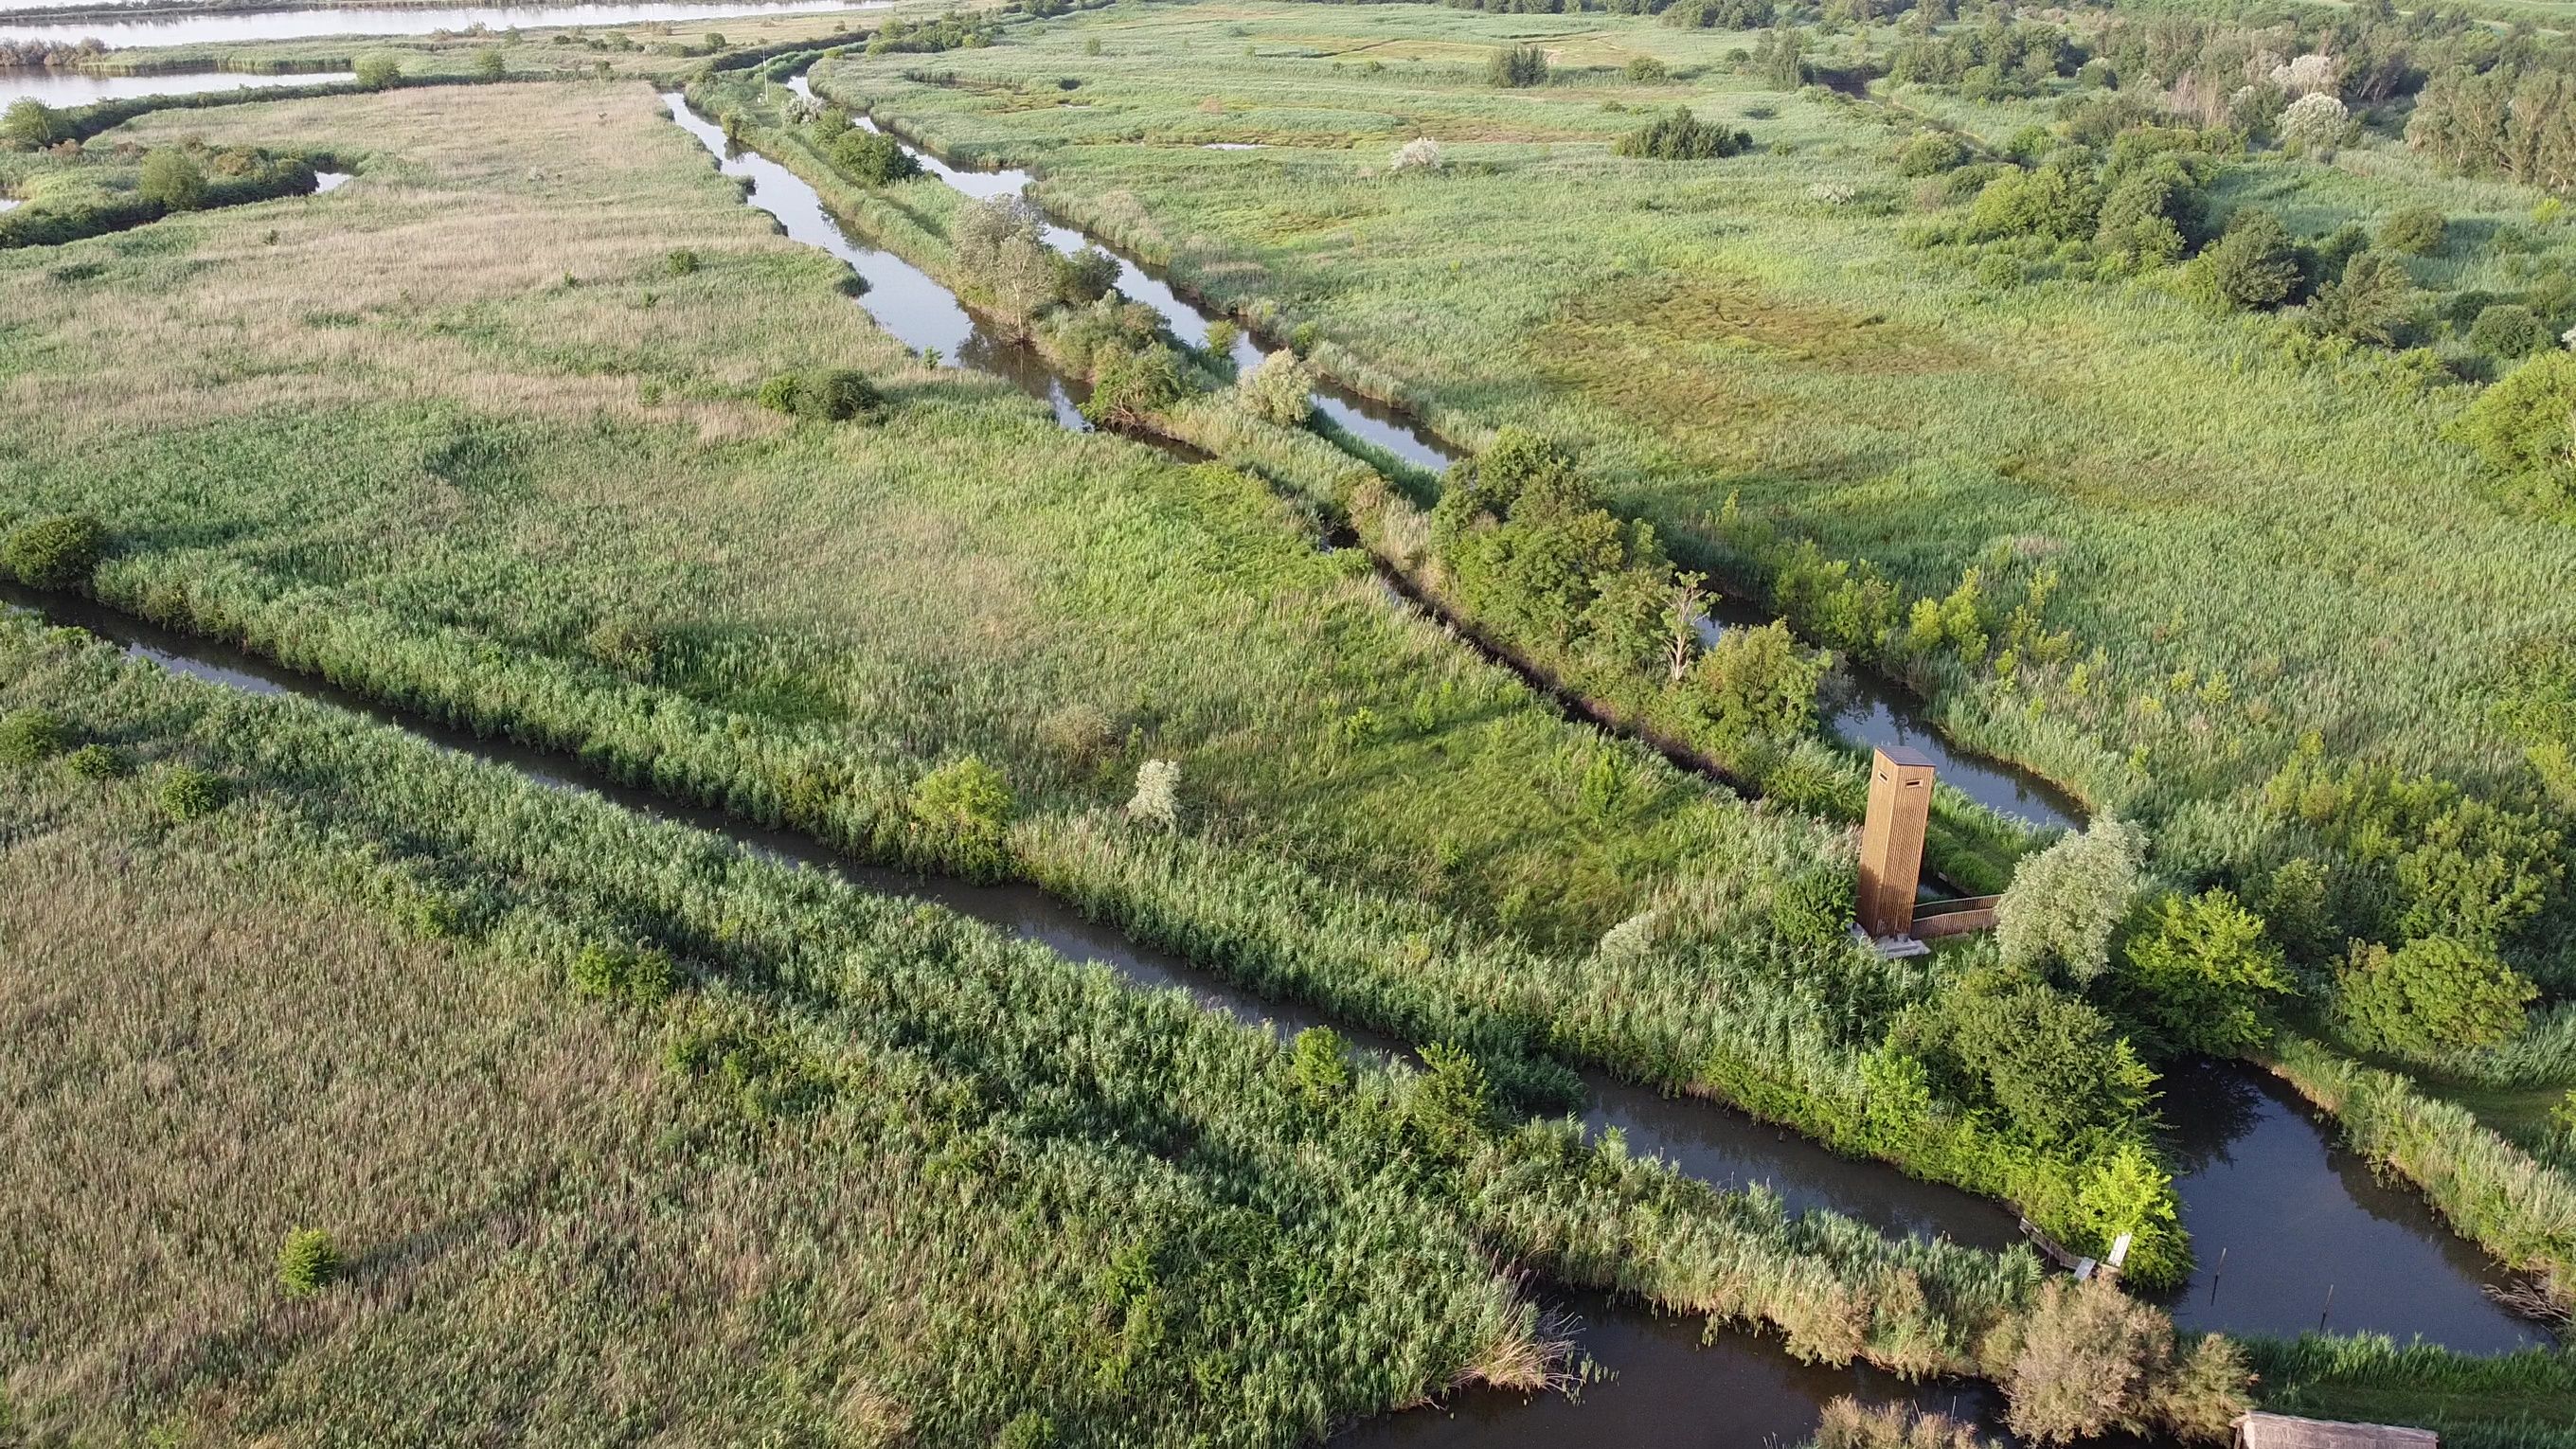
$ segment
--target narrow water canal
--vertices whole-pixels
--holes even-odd
[[[2177,1123],[2187,1226],[2203,1234],[2204,1271],[2175,1306],[2191,1326],[2277,1333],[2311,1325],[2311,1267],[2324,1266],[2336,1296],[2323,1310],[2330,1328],[2424,1335],[2457,1348],[2484,1352],[2542,1336],[2483,1301],[2484,1264],[2444,1230],[2412,1192],[2386,1190],[2333,1150],[2312,1120],[2257,1080],[2231,1085],[2182,1073],[2169,1083],[2167,1110]],[[1869,1372],[1803,1369],[1761,1337],[1722,1334],[1703,1348],[1697,1320],[1669,1320],[1600,1298],[1576,1295],[1580,1344],[1618,1377],[1587,1388],[1577,1401],[1470,1393],[1452,1407],[1363,1424],[1348,1436],[1353,1443],[1633,1444],[1794,1442],[1832,1396],[1909,1394],[1931,1408],[1980,1408],[1978,1396],[1942,1386],[1903,1388]],[[615,784],[575,761],[410,719],[222,646],[163,632],[82,601],[1,589],[2,599],[114,639],[137,657],[232,688],[300,695],[376,718],[556,787],[586,789],[624,806],[728,836],[748,850],[837,872],[862,887],[925,897],[1080,960],[1106,964],[1144,987],[1181,987],[1212,1007],[1286,1031],[1321,1022],[1317,1014],[1263,999],[1089,920],[1034,889],[918,880],[842,861],[811,842]],[[1634,1152],[1665,1156],[1687,1173],[1728,1187],[1767,1182],[1794,1206],[1831,1206],[1891,1231],[1939,1233],[1985,1247],[2010,1241],[2002,1208],[1826,1149],[1705,1102],[1668,1100],[1594,1076],[1586,1123],[1623,1132]],[[735,158],[727,172],[753,181],[752,203],[858,268],[878,298],[904,272],[919,280],[916,317],[944,316],[948,340],[914,344],[973,351],[973,319],[925,274],[843,236],[809,186],[769,162]],[[723,137],[673,97],[673,116],[723,161]],[[1400,1051],[1400,1043],[1339,1027],[1364,1045]]]
[[[2284,1283],[2279,1292],[2236,1291],[2223,1280],[2254,1249],[2302,1274],[2346,1277],[2333,1329],[2389,1333],[2402,1341],[2417,1334],[2472,1352],[2514,1345],[2539,1332],[2488,1301],[2482,1256],[2449,1232],[2418,1194],[2403,1189],[2357,1195],[2352,1174],[2325,1169],[2339,1157],[2322,1128],[2302,1112],[2238,1112],[2249,1077],[2186,1071],[2166,1084],[2166,1110],[2179,1126],[2189,1162],[2224,1164],[2261,1153],[2265,1172],[2194,1171],[2183,1182],[2186,1215],[2242,1224],[2249,1246],[2226,1241],[2213,1248],[2180,1306],[2196,1326],[2268,1333],[2308,1321],[2303,1280]],[[1664,1156],[1692,1175],[1727,1187],[1765,1182],[1796,1207],[1832,1207],[1887,1231],[1944,1233],[1961,1242],[1995,1247],[2011,1240],[2002,1208],[1953,1190],[1920,1183],[1879,1164],[1845,1159],[1810,1141],[1701,1101],[1673,1101],[1596,1076],[1587,1121],[1596,1128],[1619,1126],[1634,1151]],[[1012,196],[1028,184],[1025,172],[960,172],[923,153],[923,164],[975,194]],[[824,215],[819,195],[783,168],[775,169],[774,187],[798,193],[792,209]],[[722,135],[672,97],[674,114],[721,155]],[[1167,289],[1141,289],[1130,296],[1207,321]],[[2282,1236],[2278,1226],[2293,1207],[2303,1228],[2296,1238]],[[2030,790],[2033,783],[1997,772],[2010,788]],[[1079,244],[1079,233],[1059,228],[1058,245]],[[2439,1305],[2420,1322],[2411,1304]],[[2207,1292],[2213,1272],[2221,1277],[2215,1297]]]
[[[2463,1352],[2494,1353],[2555,1341],[2541,1325],[2506,1312],[2485,1290],[2507,1282],[2499,1265],[2446,1229],[2404,1180],[2380,1177],[2321,1130],[2315,1110],[2278,1079],[2238,1063],[2198,1062],[2177,1065],[2165,1074],[2166,1146],[2177,1173],[2182,1222],[2198,1255],[2194,1278],[2166,1304],[2184,1329],[2292,1337],[2306,1331],[2380,1332],[2403,1342],[2413,1334]]]
[[[1827,727],[1857,749],[1907,744],[1932,756],[1940,781],[1995,812],[2040,828],[2080,828],[2085,812],[2072,795],[2029,772],[1953,748],[1928,722],[1928,708],[1895,685],[1857,673],[1848,694],[1827,716]],[[1442,440],[1388,405],[1326,381],[1312,392],[1312,404],[1331,426],[1408,464],[1438,474],[1460,457]],[[1103,240],[1049,218],[1043,234],[1049,245],[1066,254],[1096,245],[1120,262],[1119,292],[1156,310],[1180,342],[1203,349],[1218,314],[1183,297],[1166,275]],[[898,134],[897,138],[931,175],[967,195],[982,199],[1030,195],[1035,179],[1026,169],[972,169],[954,166]],[[1771,617],[1746,600],[1729,600],[1705,626],[1707,638],[1728,626],[1769,623]],[[1238,329],[1229,356],[1239,374],[1258,365],[1268,353],[1250,332]],[[810,102],[819,99],[802,73],[785,82],[791,91]],[[876,120],[854,110],[854,122],[873,131],[884,129]]]

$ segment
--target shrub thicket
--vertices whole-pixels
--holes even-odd
[[[63,751],[69,740],[68,730],[60,718],[48,711],[37,709],[20,709],[0,716],[0,763],[21,767],[36,764]]]
[[[2521,1032],[2539,989],[2489,950],[2461,941],[2435,936],[2412,940],[2393,952],[2375,943],[2355,942],[2347,961],[2337,974],[2338,1024],[2348,1038],[2363,1049],[2411,1059],[2498,1044]]]
[[[2383,221],[2377,234],[2378,243],[2389,250],[2416,256],[2433,256],[2440,252],[2447,238],[2447,219],[2442,211],[2435,207],[2426,206],[2401,209]]]
[[[881,393],[862,375],[846,369],[817,368],[775,375],[763,382],[757,395],[762,406],[793,417],[832,422],[874,417],[885,404]]]
[[[229,784],[222,776],[191,766],[179,766],[171,769],[164,778],[158,791],[158,799],[165,813],[178,822],[192,821],[214,813],[228,802],[231,793]]]
[[[1504,48],[1493,53],[1488,62],[1486,74],[1490,84],[1507,88],[1521,88],[1545,84],[1551,70],[1545,53],[1536,47],[1523,45]]]
[[[73,750],[66,760],[67,767],[77,777],[93,781],[119,778],[131,772],[132,764],[122,751],[106,744],[89,744]]]
[[[85,582],[107,548],[107,533],[100,521],[87,513],[46,517],[15,528],[0,549],[0,563],[20,582],[35,588],[54,589],[70,587]]]
[[[336,1279],[341,1267],[341,1257],[332,1236],[322,1229],[303,1228],[290,1232],[279,1249],[276,1267],[278,1281],[289,1297],[307,1297],[318,1293]]]
[[[922,169],[917,159],[890,135],[853,128],[845,129],[831,144],[829,154],[835,166],[861,185],[881,186],[918,176]]]
[[[2518,303],[2499,303],[2486,307],[2478,313],[2468,332],[2468,341],[2479,350],[2500,358],[2517,359],[2549,350],[2554,342],[2548,328],[2530,308]]]
[[[1749,132],[1702,121],[1685,107],[1677,107],[1674,111],[1617,139],[1612,146],[1615,156],[1670,160],[1707,159],[1730,157],[1750,150],[1754,142]]]

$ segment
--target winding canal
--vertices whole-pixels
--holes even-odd
[[[2081,828],[2084,809],[2069,793],[2028,771],[1954,748],[1929,722],[1927,706],[1893,684],[1857,673],[1848,692],[1826,715],[1827,728],[1857,750],[1900,744],[1920,750],[1933,759],[1941,784],[2006,817],[2038,828]],[[1310,400],[1330,428],[1414,467],[1436,474],[1460,459],[1456,449],[1394,408],[1321,378]],[[1126,297],[1153,307],[1180,342],[1204,350],[1212,324],[1227,318],[1184,297],[1166,274],[1118,248],[1049,216],[1042,234],[1049,246],[1068,255],[1090,245],[1113,256],[1121,269],[1116,288]],[[974,198],[1034,197],[1034,174],[1020,168],[959,168],[899,134],[896,138],[928,174]],[[1725,628],[1769,623],[1771,616],[1747,600],[1724,600],[1702,629],[1711,640]],[[1257,366],[1269,351],[1249,329],[1236,328],[1228,357],[1239,374]],[[785,82],[791,91],[809,101],[820,100],[802,73]],[[853,109],[853,122],[874,132],[884,129],[875,119]]]
[[[2485,1298],[2493,1268],[2443,1228],[2414,1193],[2385,1188],[2337,1148],[2285,1090],[2230,1066],[2177,1072],[2167,1084],[2186,1221],[2202,1251],[2201,1272],[2172,1305],[2185,1326],[2278,1334],[2315,1326],[2414,1335],[2480,1353],[2547,1339]],[[1705,1338],[1697,1319],[1670,1319],[1591,1294],[1567,1301],[1579,1320],[1577,1343],[1614,1376],[1567,1400],[1472,1391],[1449,1406],[1361,1424],[1344,1441],[1370,1445],[1754,1444],[1803,1438],[1827,1400],[1845,1394],[1986,1415],[1992,1398],[1964,1385],[1905,1386],[1869,1369],[1824,1370],[1796,1364],[1768,1337],[1723,1333]],[[861,887],[925,898],[1081,961],[1105,964],[1142,987],[1182,989],[1209,1007],[1282,1033],[1325,1022],[1318,1012],[1258,996],[1083,916],[1034,888],[915,878],[849,862],[808,840],[615,783],[572,758],[474,736],[401,714],[218,644],[168,633],[77,599],[5,589],[0,598],[116,641],[132,656],[229,688],[298,695],[382,721],[554,787],[589,791],[624,807],[724,835],[748,851],[836,873]],[[1635,1153],[1664,1157],[1685,1173],[1727,1188],[1766,1184],[1795,1208],[1832,1207],[1880,1228],[1997,1248],[2012,1241],[2011,1221],[2000,1206],[1854,1159],[1704,1100],[1672,1100],[1592,1074],[1583,1119],[1594,1130],[1618,1129]],[[811,187],[765,158],[727,155],[721,131],[669,95],[671,113],[793,238],[838,256],[868,283],[859,303],[900,339],[963,365],[998,371],[1066,417],[1077,394],[1031,350],[999,339],[925,272],[845,235]],[[1178,296],[1122,276],[1130,296],[1192,315]],[[1331,1022],[1365,1047],[1401,1053],[1402,1043]],[[1056,245],[1079,244],[1079,234],[1059,227]]]
[[[2545,1330],[2497,1306],[2484,1290],[2502,1277],[2476,1250],[2451,1234],[2416,1192],[2382,1187],[2281,1087],[2241,1067],[2181,1070],[2166,1083],[2165,1112],[2173,1120],[2186,1227],[2206,1226],[2212,1234],[2197,1273],[2171,1304],[2189,1326],[2253,1333],[2294,1333],[2320,1323],[2338,1332],[2383,1331],[2403,1341],[2416,1334],[2467,1352],[2492,1352],[2549,1340]],[[1843,1158],[1800,1136],[1756,1123],[1702,1100],[1673,1100],[1596,1075],[1585,1119],[1596,1128],[1619,1126],[1635,1151],[1664,1156],[1686,1173],[1726,1187],[1767,1182],[1794,1207],[1829,1206],[1892,1232],[1930,1231],[1984,1247],[2006,1242],[2000,1208],[1916,1181],[1882,1164]],[[1194,319],[1202,339],[1208,318],[1129,258],[1122,258],[1121,291],[1165,313]],[[767,211],[806,214],[837,236],[818,194],[786,169],[764,161],[767,186],[795,194],[753,199]],[[974,196],[1017,195],[1031,180],[1025,172],[960,170],[916,150],[927,170]],[[674,94],[666,97],[676,117],[723,161],[723,136]],[[1060,250],[1084,245],[1082,233],[1057,225],[1048,236]],[[1999,770],[1991,777],[2004,790],[2030,792],[2034,783]],[[934,280],[905,268],[946,297]],[[1905,717],[1882,697],[1890,717]]]

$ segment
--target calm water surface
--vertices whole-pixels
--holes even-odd
[[[340,71],[291,74],[253,74],[210,71],[128,76],[97,76],[77,72],[0,68],[0,109],[21,98],[34,98],[58,109],[101,101],[151,95],[171,95],[348,82],[355,78],[352,72]]]
[[[937,354],[943,361],[997,374],[1049,404],[1060,424],[1075,430],[1089,429],[1076,407],[1087,392],[1058,377],[1032,349],[990,328],[966,309],[948,289],[903,259],[853,238],[830,213],[817,192],[789,169],[754,152],[729,150],[721,128],[692,110],[681,93],[671,92],[662,97],[674,121],[712,154],[723,174],[750,182],[749,204],[775,218],[791,239],[827,252],[849,265],[866,286],[857,301],[883,329],[918,352]]]
[[[359,7],[255,12],[213,12],[41,22],[0,22],[0,40],[75,43],[94,37],[112,48],[273,40],[346,35],[415,35],[480,26],[490,29],[615,25],[648,21],[689,21],[830,11],[883,9],[891,0],[707,0],[707,4],[672,0],[668,3],[612,3],[587,5],[372,8]]]
[[[2165,1103],[2183,1222],[2199,1261],[2192,1282],[2168,1304],[2184,1328],[2288,1336],[2311,1330],[2385,1333],[2402,1343],[2415,1335],[2462,1352],[2485,1354],[2554,1341],[2540,1325],[2505,1312],[2484,1291],[2505,1277],[2481,1252],[2449,1231],[2423,1197],[2400,1179],[2380,1180],[2368,1165],[2336,1145],[2311,1108],[2287,1085],[2248,1066],[2210,1062],[2179,1066],[2167,1075]]]

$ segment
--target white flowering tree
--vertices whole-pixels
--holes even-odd
[[[2282,114],[2278,127],[2284,143],[2297,151],[2322,156],[2330,155],[2343,139],[2349,126],[2349,113],[2346,105],[2330,93],[2312,92],[2292,101]]]
[[[2320,94],[2334,97],[2339,91],[2339,64],[2335,58],[2324,54],[2311,53],[2301,55],[2272,69],[2269,77],[2273,84],[2293,99]]]
[[[1126,817],[1134,822],[1156,826],[1166,830],[1177,830],[1179,823],[1180,766],[1176,761],[1148,760],[1138,768],[1133,796],[1125,808]]]
[[[2083,833],[2066,836],[2039,854],[2022,860],[1998,905],[1997,945],[2006,965],[2034,968],[2056,962],[2077,982],[2091,981],[2107,968],[2112,935],[2129,908],[2139,886],[2143,851],[2139,832],[2122,822],[2105,818]]]
[[[1393,174],[1414,171],[1438,172],[1443,166],[1442,150],[1437,141],[1428,137],[1417,137],[1397,149],[1390,158],[1389,169]]]

